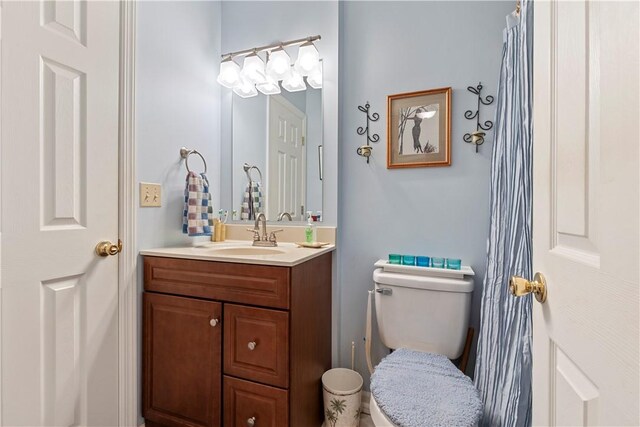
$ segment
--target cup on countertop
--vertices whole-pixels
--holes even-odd
[[[402,264],[405,265],[414,266],[416,261],[416,257],[412,255],[403,255],[402,258]]]
[[[461,259],[447,258],[446,261],[446,268],[454,270],[460,270],[461,268]]]
[[[422,267],[430,267],[430,257],[424,256],[417,256],[416,259],[416,265]]]
[[[431,266],[434,268],[444,268],[445,266],[445,259],[440,257],[432,257],[431,260]]]
[[[388,263],[391,264],[398,264],[398,265],[402,264],[402,255],[398,254],[389,254],[388,257]]]

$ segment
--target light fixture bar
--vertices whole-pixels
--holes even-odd
[[[221,54],[222,58],[244,56],[248,55],[255,52],[255,53],[274,50],[281,47],[285,47],[297,45],[309,42],[313,42],[321,39],[321,35],[316,35],[303,38],[280,43],[274,43],[269,45],[233,52],[227,53],[222,55]]]

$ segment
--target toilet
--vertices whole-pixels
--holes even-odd
[[[377,365],[371,378],[370,410],[373,423],[378,427],[388,426],[419,427],[440,425],[455,426],[476,426],[481,414],[482,405],[472,381],[450,362],[462,355],[468,328],[472,293],[474,284],[473,279],[461,272],[455,277],[409,274],[388,271],[378,268],[373,273],[375,288],[375,309],[379,334],[382,342],[393,351]],[[440,274],[426,269],[423,274]]]

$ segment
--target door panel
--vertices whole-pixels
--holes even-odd
[[[6,425],[118,425],[118,257],[101,258],[94,253],[94,246],[101,240],[118,241],[118,148],[119,4],[114,2],[56,1],[35,2],[3,2],[1,19],[2,55],[1,75],[2,273],[2,421]]]
[[[306,115],[281,96],[269,96],[269,124],[267,198],[266,196],[267,217],[273,219],[283,212],[289,212],[294,220],[304,220],[304,214],[300,207],[305,205],[304,194],[306,173],[305,168],[306,161],[305,157],[306,153],[304,143]]]
[[[638,67],[639,35],[638,4],[618,2],[535,2],[534,83],[534,269],[546,275],[548,287],[547,302],[534,306],[534,425],[640,425],[639,289],[639,139],[638,118],[640,114],[638,99],[640,73]]]

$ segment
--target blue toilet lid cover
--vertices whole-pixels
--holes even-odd
[[[380,408],[394,424],[401,427],[462,426],[475,426],[482,415],[482,405],[479,395],[470,378],[466,376],[443,355],[400,348],[383,359],[376,367],[371,379],[371,392]]]

